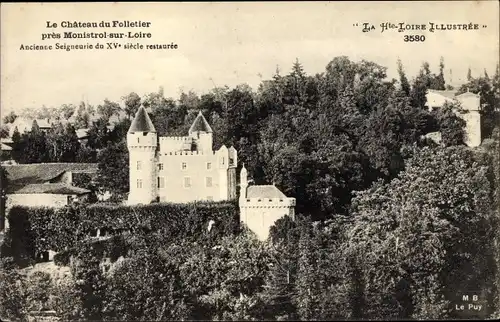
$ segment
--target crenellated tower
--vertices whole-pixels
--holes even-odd
[[[157,199],[158,194],[157,187],[157,163],[156,159],[157,141],[157,134],[153,124],[144,107],[142,105],[137,112],[127,134],[127,145],[129,152],[129,189],[128,204],[132,205],[137,204],[148,204]]]

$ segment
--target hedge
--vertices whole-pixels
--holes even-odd
[[[32,258],[37,254],[49,250],[60,252],[74,247],[94,234],[98,230],[115,235],[125,232],[133,233],[137,232],[146,233],[156,231],[165,236],[165,242],[172,242],[187,238],[198,240],[209,237],[212,239],[239,233],[239,211],[236,202],[198,202],[185,204],[154,203],[150,205],[130,206],[103,204],[68,206],[61,208],[15,206],[10,209],[8,219],[10,227],[6,236],[10,250],[6,255],[21,259]],[[215,222],[209,233],[208,226],[211,219]]]

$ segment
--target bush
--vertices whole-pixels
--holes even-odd
[[[109,233],[113,235],[129,232],[133,234],[142,233],[160,232],[170,242],[186,239],[209,243],[219,239],[224,236],[233,235],[239,233],[239,213],[236,203],[232,202],[206,203],[199,202],[186,204],[176,204],[158,203],[149,205],[129,206],[102,204],[96,204],[88,206],[76,205],[67,206],[63,208],[31,207],[16,206],[11,209],[9,215],[10,229],[6,237],[6,244],[10,246],[10,251],[6,253],[18,259],[29,259],[40,253],[50,249],[59,252],[73,248],[99,230],[103,233]],[[115,259],[124,250],[117,240],[113,250],[108,250]],[[215,225],[209,232],[207,228],[210,220],[215,220]],[[58,264],[67,261],[60,258],[61,254],[58,258]]]
[[[54,257],[54,263],[59,266],[69,266],[70,260],[71,255],[69,251],[64,251],[57,253]]]

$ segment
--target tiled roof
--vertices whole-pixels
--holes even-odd
[[[128,132],[130,133],[139,132],[156,132],[156,131],[152,122],[148,114],[142,105],[138,110],[133,121],[132,122]]]
[[[79,195],[91,192],[86,189],[73,186],[63,183],[43,183],[41,184],[30,184],[24,187],[13,192],[13,194],[54,194],[75,195]]]
[[[190,133],[198,131],[202,131],[210,133],[213,131],[205,118],[201,112],[202,111],[200,111],[189,130],[189,134]]]
[[[96,173],[98,168],[97,163],[40,163],[38,164],[5,165],[4,167],[7,172],[7,177],[9,181],[9,188],[15,190],[29,184],[34,184],[43,183],[55,178],[67,171],[75,172]]]
[[[247,189],[247,198],[287,198],[287,196],[279,190],[276,186],[272,185],[256,185],[254,186],[249,186]]]

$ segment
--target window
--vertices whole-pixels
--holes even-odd
[[[136,166],[137,170],[141,170],[142,166],[142,165],[141,161],[137,161]]]
[[[140,143],[140,138],[138,136],[137,141],[137,143]]]
[[[207,162],[206,164],[206,168],[207,170],[211,170],[212,168],[212,163],[211,162]]]
[[[206,187],[212,187],[212,177],[206,177]]]
[[[190,177],[184,177],[184,188],[190,188],[191,186],[191,182]]]
[[[163,188],[165,187],[165,178],[163,177],[158,177],[158,188],[162,189]]]
[[[142,187],[142,179],[137,179],[137,188],[141,189]]]
[[[182,162],[181,168],[182,170],[186,170],[187,168],[187,163],[186,162]]]
[[[221,162],[222,165],[226,164],[225,163],[225,159],[226,158],[222,157]]]
[[[163,163],[159,163],[158,166],[158,170],[162,171],[163,169]]]

